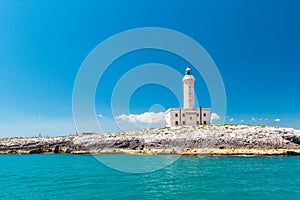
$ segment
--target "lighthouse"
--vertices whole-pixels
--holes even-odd
[[[211,120],[210,118],[211,114],[211,109],[209,108],[195,108],[195,91],[194,84],[196,80],[194,76],[192,74],[192,69],[188,66],[185,71],[185,74],[182,80],[183,86],[183,101],[184,103],[183,108],[169,108],[165,113],[165,119],[166,127],[190,126],[195,126],[205,124],[210,124]]]
[[[195,79],[193,75],[190,67],[189,67],[185,69],[187,70],[186,71],[185,75],[182,80],[183,84],[184,103],[184,108],[187,109],[194,109],[195,107],[195,102],[194,89],[194,85]]]

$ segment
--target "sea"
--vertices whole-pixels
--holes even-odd
[[[37,155],[0,155],[0,199],[26,199],[30,200],[57,199],[79,200],[86,199],[172,199],[180,200],[193,199],[300,199],[300,157],[296,156],[200,156],[182,156],[175,159],[166,166],[153,162],[151,170],[127,171],[115,166],[110,166],[101,160],[103,158],[121,161],[125,166],[127,161],[131,165],[143,168],[138,162],[142,157],[147,159],[149,155],[106,155],[83,155],[61,154]],[[150,158],[161,159],[158,155]]]

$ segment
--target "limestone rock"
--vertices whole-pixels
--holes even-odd
[[[300,149],[300,131],[294,129],[262,126],[240,125],[202,125],[195,127],[183,127],[174,129],[166,128],[160,128],[131,131],[124,133],[96,134],[87,134],[64,136],[49,138],[6,138],[0,139],[0,152],[14,152],[25,151],[29,153],[44,153],[53,151],[55,153],[89,152],[102,152],[111,151],[118,152],[121,150],[141,150],[145,151],[151,149],[158,149],[162,152],[179,153],[189,149],[241,149]]]

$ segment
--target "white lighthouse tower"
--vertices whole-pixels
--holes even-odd
[[[184,108],[187,109],[194,109],[195,107],[195,103],[194,86],[195,79],[194,76],[192,74],[191,68],[189,67],[187,68],[186,69],[186,73],[182,80],[183,84],[184,102]]]
[[[193,126],[205,124],[210,124],[211,109],[209,108],[195,108],[195,94],[194,87],[195,79],[193,75],[192,76],[192,71],[190,67],[186,67],[185,75],[182,80],[183,84],[184,106],[183,108],[169,108],[165,113],[165,119],[166,125],[167,127],[188,126]]]

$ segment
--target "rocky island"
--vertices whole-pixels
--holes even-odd
[[[122,132],[103,134],[88,133],[48,138],[41,137],[29,138],[4,138],[0,139],[0,154],[26,154],[49,153],[65,153],[80,154],[95,153],[99,154],[110,153],[150,154],[166,154],[189,155],[300,155],[300,130],[296,130],[291,128],[284,128],[264,126],[248,125],[199,125],[201,126],[170,128],[155,128],[126,132]]]

